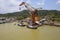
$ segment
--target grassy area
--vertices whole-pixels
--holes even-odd
[[[60,27],[52,26],[44,25],[37,28],[39,29],[30,29],[25,26],[26,27],[21,27],[14,24],[18,24],[15,22],[12,23],[0,24],[0,40],[60,40]]]

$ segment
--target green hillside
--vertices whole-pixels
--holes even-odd
[[[45,18],[43,17],[48,16],[52,19],[60,21],[60,11],[54,10],[39,10],[38,12],[38,16],[41,18]],[[29,17],[30,15],[27,10],[22,10],[24,11],[18,12],[8,13],[4,14],[0,14],[0,17],[16,17],[17,19],[21,19]]]

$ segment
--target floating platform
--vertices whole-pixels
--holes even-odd
[[[37,29],[39,27],[37,26],[32,26],[28,25],[27,28],[33,29]]]
[[[25,25],[22,24],[18,24],[16,25],[24,27]]]

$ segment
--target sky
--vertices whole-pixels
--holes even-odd
[[[31,6],[35,8],[39,8],[42,7],[43,9],[52,10],[59,10],[60,12],[60,0],[0,0],[0,14],[8,13],[20,11],[26,9],[24,6],[20,7],[19,4],[24,1],[25,2],[26,2],[31,5]],[[18,9],[21,8],[21,10]]]

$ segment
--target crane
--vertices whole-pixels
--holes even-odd
[[[25,2],[23,2],[18,5],[20,6],[24,5],[31,15],[32,25],[32,26],[37,25],[38,25],[39,18],[38,15],[37,10],[38,12],[38,10],[32,7],[27,3]]]

